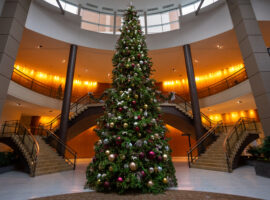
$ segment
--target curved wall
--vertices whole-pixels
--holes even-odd
[[[66,12],[65,15],[61,15],[59,9],[46,3],[41,0],[32,1],[26,23],[26,28],[44,35],[69,43],[92,48],[109,50],[113,50],[118,36],[114,35],[93,32],[81,29],[80,26],[80,16],[79,16]],[[181,17],[181,29],[169,32],[147,35],[147,44],[149,49],[159,49],[173,47],[202,40],[227,31],[232,29],[232,23],[226,3],[222,0],[207,7],[203,8],[199,15],[195,17],[194,13]]]
[[[70,43],[92,48],[108,50],[113,50],[118,36],[114,35],[93,32],[81,29],[80,26],[81,20],[80,16],[65,12],[65,16],[61,14],[58,8],[51,5],[41,0],[36,0],[31,3],[26,23],[26,28],[55,39]],[[225,0],[221,0],[213,4],[202,9],[197,17],[194,13],[185,15],[180,18],[181,24],[180,30],[178,30],[167,32],[147,35],[147,45],[150,50],[173,47],[202,40],[222,33],[232,29],[233,27],[228,8]],[[270,20],[270,1],[266,0],[252,0],[252,2],[257,19],[261,21]]]

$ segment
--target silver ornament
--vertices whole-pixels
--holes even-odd
[[[130,167],[129,166],[128,164],[124,164],[124,168],[126,169]]]
[[[110,143],[108,142],[110,141],[106,138],[107,139],[104,139],[103,143],[106,144]]]
[[[106,176],[106,174],[102,174],[102,178],[105,178]]]
[[[162,171],[162,167],[158,166],[158,171],[161,172]]]
[[[98,175],[97,173],[97,178],[100,178],[101,176],[100,172]]]
[[[154,168],[152,167],[150,167],[149,170],[150,173],[153,173],[154,172]]]
[[[134,126],[137,126],[138,124],[138,122],[134,122]]]
[[[138,62],[141,64],[141,66],[144,62],[142,60]]]

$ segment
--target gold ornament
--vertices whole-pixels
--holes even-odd
[[[156,139],[159,139],[159,134],[157,133],[155,133],[154,136]]]
[[[103,169],[103,165],[101,164],[99,164],[99,170],[102,170]]]
[[[126,68],[129,68],[129,64],[126,64]]]
[[[107,149],[105,152],[106,155],[109,155],[110,153],[109,149],[108,151]]]
[[[158,172],[158,168],[156,167],[154,167],[155,174],[156,173]]]
[[[97,125],[101,124],[99,123],[101,122],[97,121]]]
[[[131,86],[134,87],[134,84],[132,82]]]
[[[152,135],[150,136],[151,140],[154,140],[154,136]]]
[[[115,157],[115,155],[114,154],[110,154],[108,157],[109,161],[112,161],[110,162],[114,161]]]
[[[150,181],[148,181],[147,185],[149,186],[147,187],[152,187],[153,185],[153,181],[151,179]]]
[[[156,82],[152,81],[152,85],[156,84],[154,83]]]
[[[127,128],[129,126],[127,125],[129,124],[125,123],[123,124],[124,128]]]
[[[127,100],[131,99],[130,98],[129,94],[127,97]]]
[[[160,111],[161,111],[161,107],[157,107],[157,110]]]
[[[97,185],[100,185],[101,184],[101,180],[99,178],[97,181]]]
[[[120,95],[124,94],[123,93],[123,91],[120,91]]]
[[[121,160],[124,160],[126,158],[124,154],[121,154],[120,157]]]
[[[166,160],[168,159],[168,155],[167,154],[163,154],[163,159]]]
[[[139,96],[136,94],[134,95],[135,99],[138,99]]]
[[[138,133],[138,137],[141,137],[142,136],[141,133]]]
[[[114,123],[112,121],[110,124],[110,128],[113,128],[114,127]]]
[[[143,112],[143,109],[141,108],[138,110],[141,112]]]
[[[168,179],[167,178],[163,178],[163,183],[166,184],[168,183]]]
[[[96,144],[101,145],[102,144],[102,140],[98,140],[98,143]]]
[[[109,168],[110,173],[111,172],[113,171],[113,167],[111,165]]]
[[[135,162],[131,162],[129,166],[132,171],[135,171],[137,168],[137,166]]]
[[[148,105],[146,103],[144,106],[144,109],[147,109],[148,107]]]

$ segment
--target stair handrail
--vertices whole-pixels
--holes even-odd
[[[5,121],[3,125],[2,126],[2,131],[1,129],[2,135],[9,133],[21,136],[20,139],[22,143],[25,147],[28,152],[31,159],[31,163],[27,163],[29,164],[31,176],[35,176],[35,173],[37,161],[38,154],[39,156],[40,149],[39,145],[36,139],[31,132],[31,131],[28,130],[25,125],[16,120],[12,120],[10,121]],[[10,131],[10,128],[14,128],[14,131]],[[7,128],[9,129],[7,130],[9,131],[5,132]],[[30,142],[30,144],[25,144],[28,142]],[[27,139],[28,137],[28,141],[26,141]]]
[[[229,173],[230,172],[232,172],[232,163],[231,156],[233,152],[233,148],[237,142],[246,131],[254,131],[258,132],[258,130],[255,119],[253,118],[251,118],[241,117],[234,125],[230,130],[225,138],[224,142],[223,143],[223,148],[226,156],[226,160]]]
[[[189,102],[179,95],[174,93],[174,92],[167,93],[163,92],[163,93],[160,92],[158,96],[158,97],[166,102],[171,101],[169,102],[174,103],[176,104],[184,109],[186,113],[191,112],[192,114],[192,106],[190,102]],[[218,121],[211,120],[208,116],[207,117],[204,113],[200,112],[203,120],[202,120],[202,124],[209,128],[209,129],[213,126],[214,126],[220,122]],[[164,96],[165,95],[167,96]],[[207,122],[209,123],[206,123]]]
[[[78,114],[80,112],[80,108],[84,107],[83,106],[83,105],[87,105],[91,103],[100,103],[105,97],[107,93],[104,93],[100,96],[96,98],[97,97],[90,92],[85,95],[81,97],[75,102],[71,104],[70,109],[70,115],[74,114]],[[42,127],[51,130],[53,130],[59,126],[57,126],[53,127],[53,123],[54,124],[61,119],[61,114],[59,114],[49,122],[44,124],[40,124],[38,125]]]
[[[67,144],[62,141],[59,137],[50,130],[46,129],[44,129],[42,130],[47,132],[46,133],[47,138],[52,137],[56,140],[57,144],[58,145],[54,147],[56,148],[54,149],[61,148],[62,145],[66,151],[67,150],[73,157],[73,162],[68,156],[67,157],[65,153],[62,155],[65,160],[67,160],[68,163],[73,166],[73,170],[77,169],[76,168],[77,152]],[[45,134],[40,134],[43,135]]]
[[[201,137],[199,139],[190,149],[187,153],[188,161],[189,168],[191,165],[191,163],[193,163],[199,155],[199,153],[198,151],[198,156],[194,156],[194,153],[192,153],[196,150],[199,151],[199,148],[200,148],[203,142],[211,136],[217,134],[221,132],[224,132],[225,128],[223,122],[221,121],[219,121],[216,125],[212,127]],[[218,131],[219,128],[221,128],[221,131]]]

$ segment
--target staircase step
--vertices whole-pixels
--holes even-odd
[[[208,170],[219,171],[228,172],[228,171],[227,167],[216,167],[205,165],[191,165],[192,168],[195,168]]]

